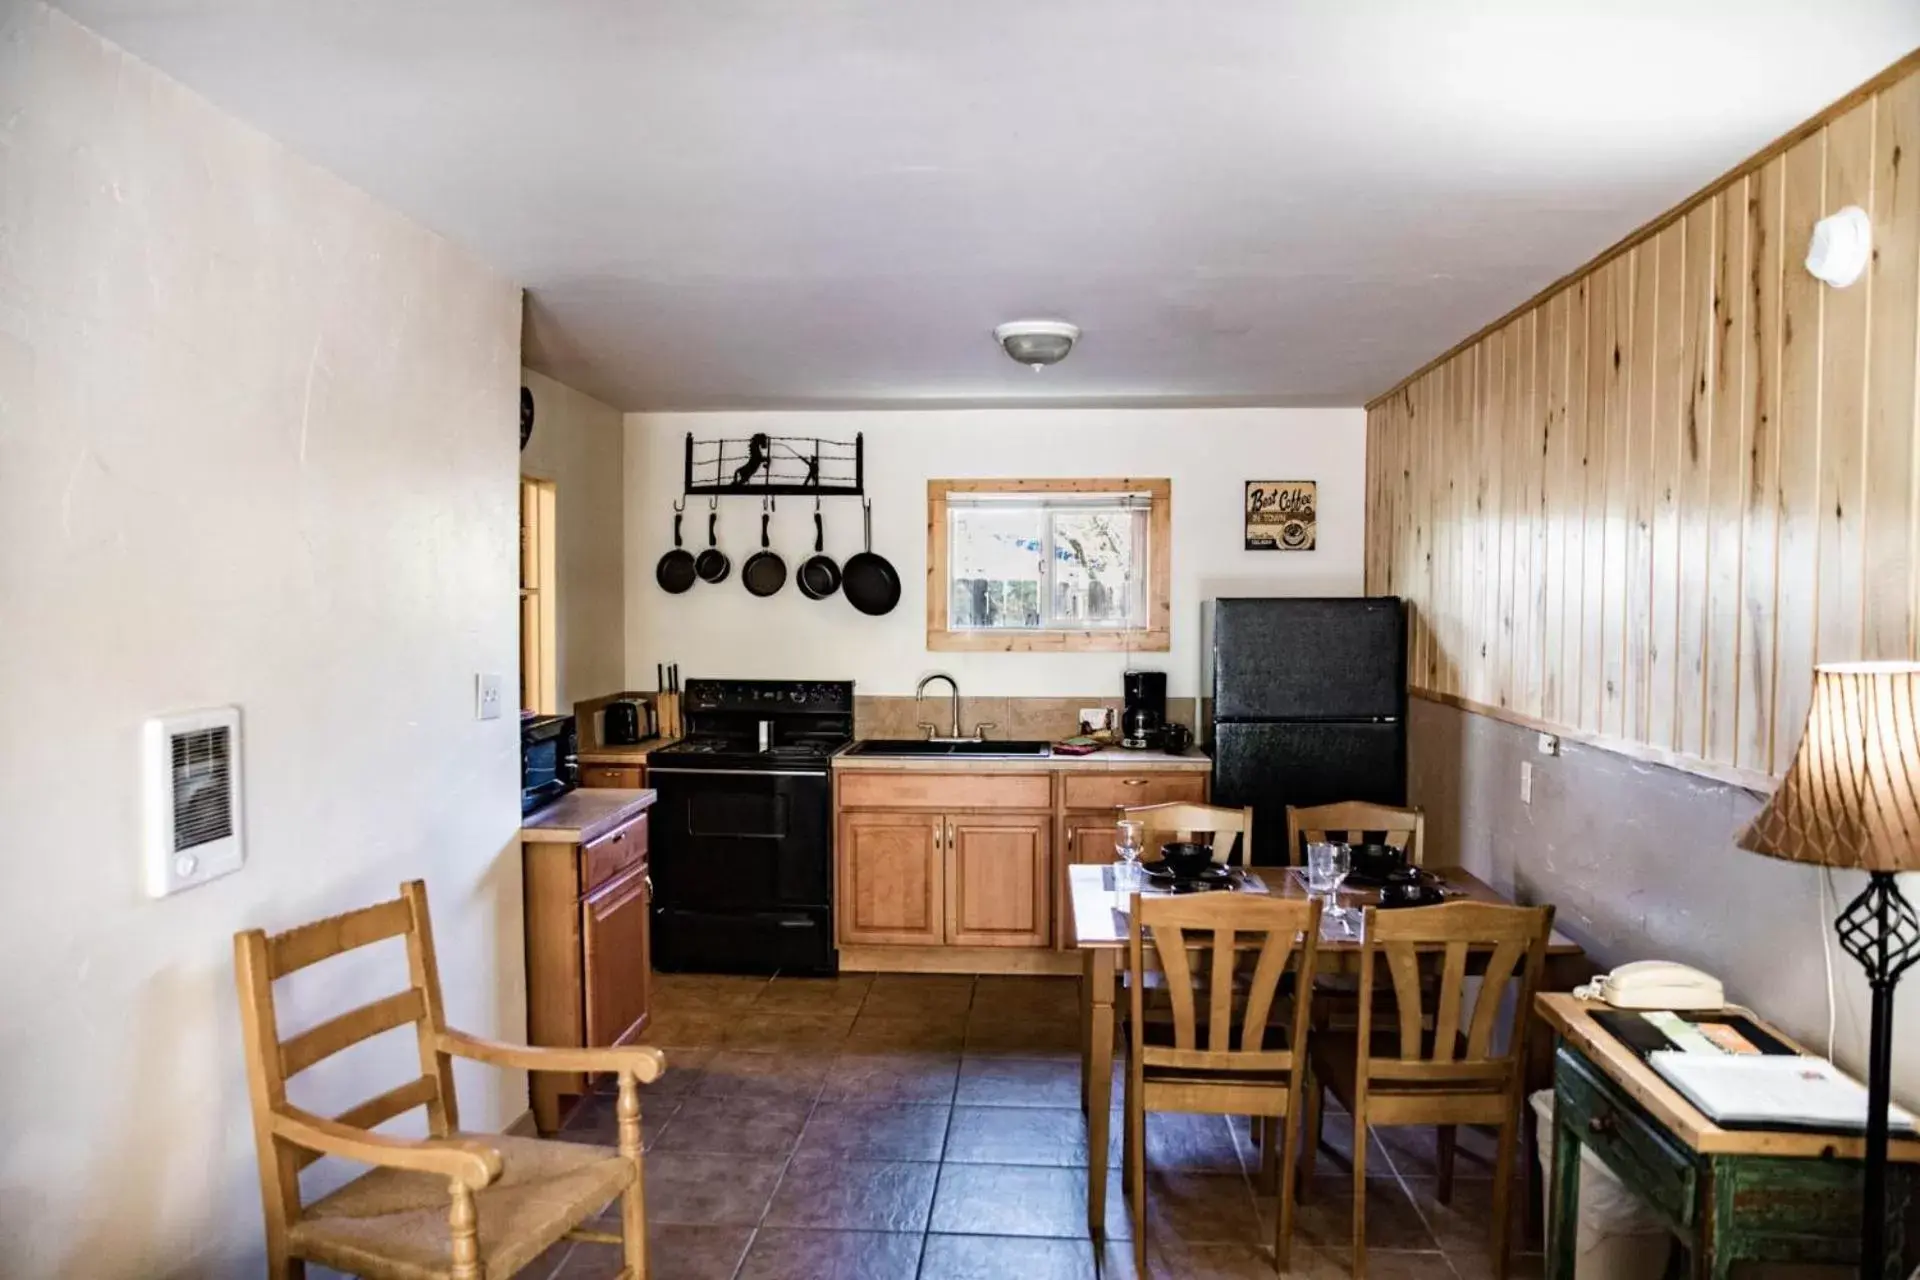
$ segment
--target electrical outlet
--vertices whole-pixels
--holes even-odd
[[[1540,755],[1553,757],[1561,754],[1561,740],[1557,735],[1541,731],[1537,736],[1537,750]]]
[[[1523,804],[1530,805],[1533,786],[1533,766],[1531,762],[1522,761],[1520,772],[1520,799]]]
[[[1110,709],[1103,707],[1083,708],[1078,711],[1078,721],[1082,732],[1095,732],[1110,729]]]
[[[476,676],[476,694],[475,715],[477,720],[493,720],[502,716],[503,678],[500,674],[481,673]]]

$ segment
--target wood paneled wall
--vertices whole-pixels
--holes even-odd
[[[1888,74],[1369,406],[1367,590],[1411,601],[1414,692],[1754,786],[1784,771],[1803,725],[1815,661],[1920,656],[1920,451],[1916,451],[1916,349],[1920,342],[1920,60],[1910,57]],[[1875,255],[1867,274],[1846,290],[1821,285],[1801,265],[1814,221],[1851,203],[1870,211]]]

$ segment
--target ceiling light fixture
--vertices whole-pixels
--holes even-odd
[[[1050,320],[1023,320],[1004,323],[996,327],[993,335],[1009,356],[1037,372],[1064,359],[1072,350],[1080,334],[1079,327],[1069,322]]]
[[[1870,217],[1861,207],[1850,205],[1818,221],[1814,228],[1805,265],[1810,274],[1832,286],[1842,289],[1854,283],[1868,266],[1872,250],[1872,235]]]

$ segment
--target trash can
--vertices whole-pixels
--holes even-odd
[[[1575,1280],[1645,1280],[1663,1275],[1673,1241],[1657,1216],[1633,1194],[1592,1151],[1583,1148],[1577,1219]],[[1538,1153],[1543,1172],[1543,1222],[1550,1222],[1554,1147],[1554,1091],[1541,1089],[1529,1098],[1537,1120]]]

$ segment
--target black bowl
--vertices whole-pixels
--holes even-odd
[[[1161,846],[1161,854],[1167,868],[1178,878],[1191,879],[1201,874],[1212,862],[1212,848],[1210,844],[1190,841],[1167,842]]]
[[[1382,843],[1360,843],[1350,846],[1349,878],[1356,883],[1378,884],[1385,881],[1389,876],[1407,866],[1405,853],[1396,847]]]
[[[1382,908],[1398,908],[1437,905],[1445,901],[1445,893],[1437,877],[1419,868],[1408,866],[1389,876],[1381,888],[1379,904]]]

